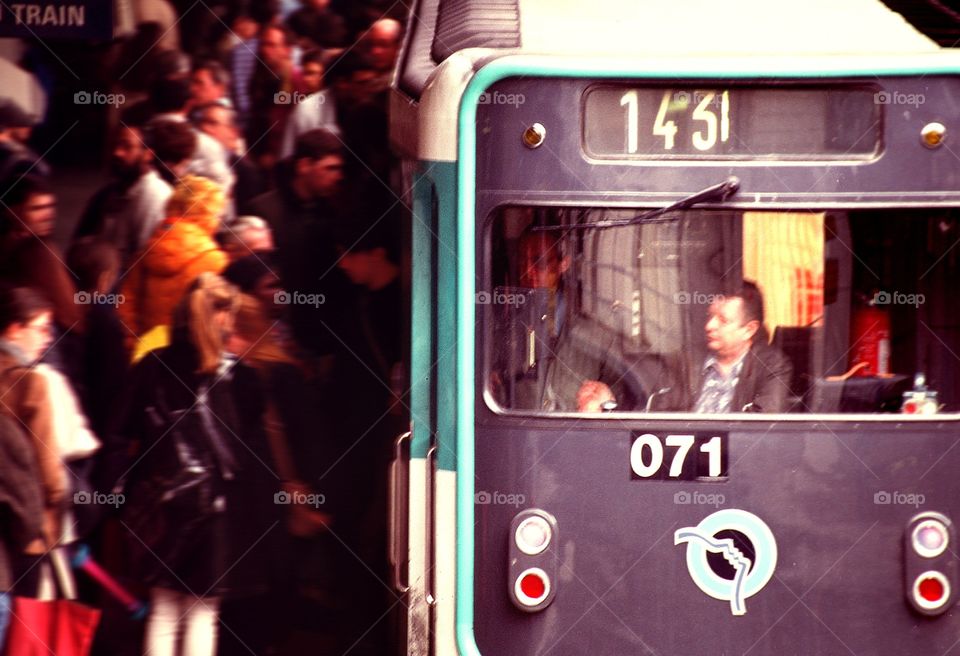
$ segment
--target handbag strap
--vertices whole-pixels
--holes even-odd
[[[220,432],[216,425],[216,421],[207,404],[209,397],[209,389],[207,383],[202,383],[197,392],[197,399],[194,405],[186,410],[187,413],[196,410],[200,416],[203,433],[217,463],[218,468],[224,480],[232,480],[239,468],[237,461],[230,449],[224,443]],[[171,426],[170,432],[180,435],[180,431],[173,422],[172,414],[166,401],[166,394],[162,386],[157,387],[156,405],[146,408],[153,421],[157,426]]]
[[[69,558],[65,547],[56,547],[48,552],[37,566],[40,568],[40,578],[38,594],[38,600],[53,600],[60,599],[75,600],[77,596],[76,582],[68,562]]]

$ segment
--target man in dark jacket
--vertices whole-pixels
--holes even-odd
[[[325,321],[320,330],[333,335],[337,348],[333,372],[333,400],[338,412],[333,451],[340,455],[330,476],[336,498],[337,536],[350,550],[339,552],[340,593],[350,618],[341,629],[341,652],[354,644],[360,654],[388,654],[386,623],[380,622],[398,598],[384,594],[384,589],[370,573],[385,581],[388,575],[386,523],[388,472],[392,440],[409,426],[403,395],[407,387],[404,362],[405,316],[400,269],[396,255],[397,240],[388,217],[373,225],[344,222],[334,239],[341,254],[337,264],[354,286],[349,301],[333,326]]]
[[[742,288],[733,295],[722,297],[711,305],[705,327],[707,346],[710,352],[697,377],[698,384],[692,394],[692,410],[697,413],[753,412],[776,413],[788,411],[792,368],[790,361],[778,350],[768,345],[767,335],[764,325],[763,298],[755,283],[744,281]]]
[[[119,253],[121,264],[125,267],[143,247],[159,224],[166,218],[166,205],[172,193],[172,186],[160,176],[154,166],[154,155],[145,142],[143,128],[121,123],[116,132],[110,162],[113,179],[90,199],[74,233],[74,240],[92,235],[113,245]]]
[[[321,322],[330,323],[342,307],[346,294],[344,277],[337,268],[338,255],[333,246],[333,231],[338,220],[335,201],[341,186],[343,161],[341,141],[326,129],[318,128],[298,136],[293,156],[281,166],[289,175],[278,175],[279,188],[254,198],[242,212],[264,218],[272,228],[282,286],[294,301],[301,295],[321,296],[326,300],[320,307],[292,302],[290,310],[291,322],[295,337],[300,344],[317,354],[329,353],[336,345]]]
[[[793,368],[786,356],[777,349],[768,345],[767,332],[763,324],[763,297],[754,283],[746,281],[734,294],[720,297],[711,304],[704,328],[709,354],[700,367],[688,378],[684,378],[680,367],[672,367],[675,373],[668,378],[660,377],[658,381],[666,384],[656,392],[657,396],[650,405],[650,410],[670,410],[700,413],[755,412],[787,412],[790,408],[790,382]],[[581,388],[577,395],[581,411],[597,411],[601,403],[619,401],[606,383],[589,380],[590,389]],[[677,383],[678,379],[691,380],[691,385]]]

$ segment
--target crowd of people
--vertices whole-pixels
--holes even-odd
[[[397,167],[387,144],[387,94],[402,35],[397,9],[365,1],[331,7],[329,0],[276,3],[212,2],[207,11],[148,2],[133,3],[158,10],[114,50],[115,92],[123,94],[124,104],[104,110],[109,132],[109,182],[91,193],[66,245],[56,243],[58,188],[48,162],[30,147],[35,119],[0,97],[0,653],[14,598],[39,596],[51,557],[87,545],[100,565],[149,606],[145,622],[129,618],[124,607],[78,575],[80,599],[104,610],[93,653],[207,656],[217,654],[391,653],[391,593],[386,558],[386,482],[391,440],[406,428],[406,327],[403,297],[402,207],[389,182]]]

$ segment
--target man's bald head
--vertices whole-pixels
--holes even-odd
[[[398,21],[387,17],[374,22],[369,29],[363,39],[369,64],[379,72],[386,72],[392,69],[398,53],[402,31],[402,24]]]

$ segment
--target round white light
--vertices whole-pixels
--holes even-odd
[[[515,539],[517,546],[522,552],[528,555],[537,555],[543,552],[549,545],[552,536],[552,532],[549,524],[544,518],[537,515],[532,515],[521,521],[516,530]]]
[[[928,519],[917,524],[914,528],[911,535],[911,543],[916,553],[923,557],[931,558],[939,556],[947,549],[949,541],[949,532],[942,522],[932,519]]]

